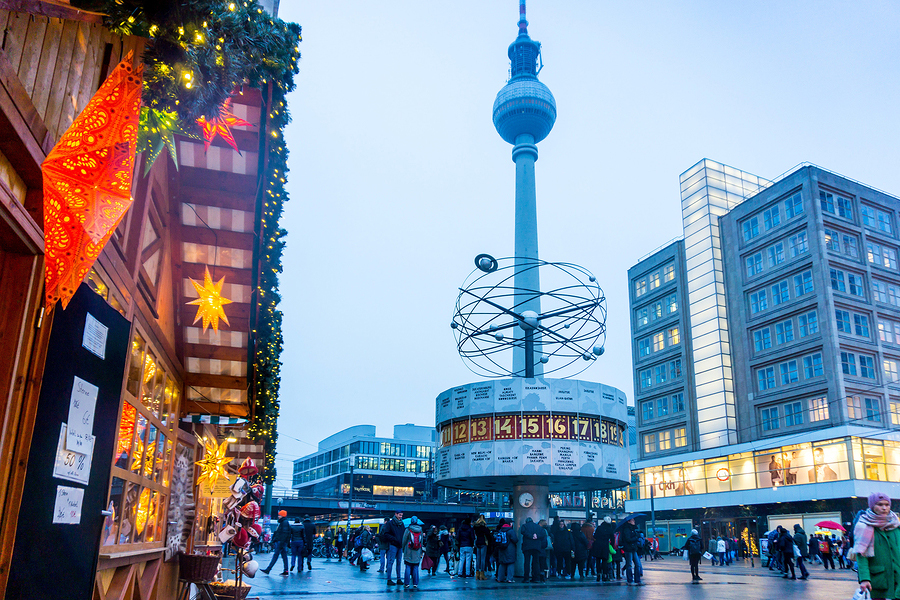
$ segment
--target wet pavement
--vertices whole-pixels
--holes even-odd
[[[700,567],[701,583],[691,584],[688,563],[676,557],[668,558],[645,563],[643,586],[627,586],[624,580],[610,583],[598,583],[592,578],[565,580],[551,579],[545,584],[500,584],[491,579],[484,581],[452,576],[442,570],[435,576],[421,575],[418,591],[404,590],[403,586],[386,586],[386,574],[376,572],[379,566],[377,562],[366,572],[337,560],[313,559],[313,570],[281,576],[281,564],[276,564],[269,576],[259,571],[254,579],[246,580],[253,586],[248,597],[263,600],[281,600],[319,596],[337,600],[362,595],[369,597],[389,595],[406,598],[420,594],[444,599],[465,598],[511,600],[551,597],[564,597],[570,600],[594,599],[598,596],[617,599],[670,600],[681,598],[696,600],[768,600],[785,597],[795,600],[818,600],[851,597],[856,589],[856,574],[849,570],[826,571],[819,565],[810,566],[810,579],[805,581],[782,580],[781,575],[760,566],[757,560],[753,569],[748,561],[724,567],[714,567],[703,561]],[[263,568],[268,565],[271,555],[259,554],[257,558]]]

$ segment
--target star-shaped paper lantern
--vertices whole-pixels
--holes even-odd
[[[166,148],[177,169],[178,163],[174,135],[181,132],[178,125],[177,114],[173,112],[167,112],[147,107],[143,107],[140,114],[140,127],[138,139],[138,151],[147,152],[145,174],[148,172],[163,149]]]
[[[45,254],[46,304],[49,308],[59,299],[66,306],[132,203],[131,192],[132,176],[139,125],[143,66],[132,68],[130,52],[100,87],[42,163]]]
[[[231,461],[230,457],[225,456],[227,448],[228,442],[224,441],[218,446],[214,439],[205,441],[205,453],[204,458],[194,464],[200,465],[201,473],[197,480],[198,486],[206,481],[212,490],[220,477],[224,476],[226,480],[230,480],[230,477],[226,471],[226,465]]]
[[[229,98],[220,106],[218,115],[209,120],[202,116],[196,120],[201,129],[205,143],[205,150],[208,150],[212,141],[217,135],[222,137],[232,148],[240,154],[236,141],[231,131],[231,127],[236,126],[252,126],[252,124],[234,115],[231,111],[231,99]]]
[[[224,276],[217,283],[213,284],[208,267],[205,269],[204,282],[202,287],[196,280],[190,279],[199,297],[187,303],[191,305],[197,305],[198,307],[194,323],[202,319],[202,326],[204,333],[211,324],[214,330],[218,332],[218,323],[220,318],[230,327],[223,305],[233,302],[220,294],[224,281]]]

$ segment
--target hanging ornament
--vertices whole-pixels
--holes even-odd
[[[59,299],[66,306],[132,203],[131,188],[139,121],[143,67],[132,68],[132,53],[128,53],[105,81],[42,163],[45,254],[46,305],[50,307]]]
[[[166,148],[174,163],[177,170],[179,166],[174,136],[177,133],[183,133],[178,124],[177,114],[173,112],[167,112],[147,107],[142,107],[140,115],[140,129],[138,139],[138,152],[146,152],[145,171],[146,175],[163,149]]]
[[[211,491],[220,477],[224,476],[226,480],[230,480],[230,477],[226,471],[226,466],[232,459],[226,456],[228,441],[223,441],[218,447],[214,439],[206,441],[204,458],[195,463],[200,467],[201,473],[197,480],[198,485],[207,482]]]
[[[202,326],[204,333],[211,324],[214,330],[218,332],[218,323],[220,318],[230,327],[223,305],[233,302],[220,294],[224,281],[224,276],[217,283],[213,284],[208,268],[206,266],[203,286],[191,278],[190,280],[198,294],[198,298],[186,304],[199,306],[193,324],[202,319]]]
[[[222,137],[239,155],[241,154],[233,135],[231,131],[231,127],[236,126],[252,126],[252,124],[234,115],[231,111],[231,100],[229,97],[219,108],[218,114],[209,120],[202,116],[197,119],[197,123],[201,128],[205,145],[205,150],[208,150],[212,141],[217,135]]]

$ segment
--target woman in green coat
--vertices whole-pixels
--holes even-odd
[[[891,509],[891,499],[884,493],[873,493],[868,500],[869,509],[862,513],[854,529],[854,545],[850,552],[851,559],[855,558],[858,562],[858,574],[861,590],[869,591],[873,600],[880,599],[892,600],[900,598],[900,528],[900,519]]]

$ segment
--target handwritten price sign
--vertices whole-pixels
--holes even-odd
[[[65,443],[67,436],[67,424],[62,422],[56,460],[54,467],[54,477],[88,485],[89,480],[95,436],[91,435],[87,441],[85,452],[75,452],[67,449]]]
[[[84,488],[72,488],[58,485],[53,515],[53,524],[79,524],[81,519],[81,511],[83,502]]]
[[[75,452],[84,453],[89,449],[92,432],[95,409],[99,388],[83,380],[76,376],[74,380],[72,393],[70,399],[66,445],[67,449]]]

